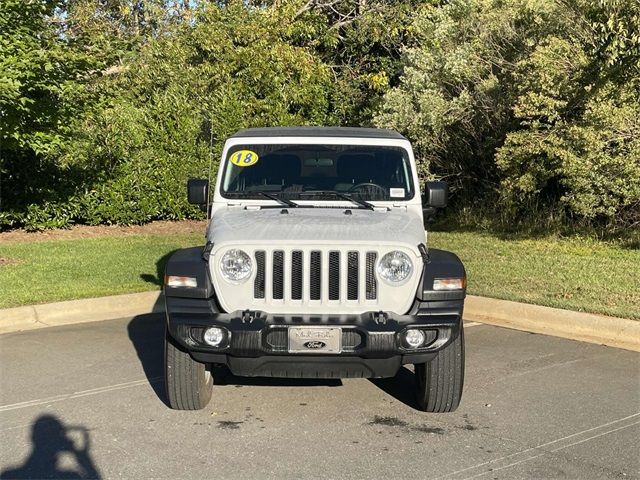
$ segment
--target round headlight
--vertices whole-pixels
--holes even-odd
[[[224,254],[220,262],[220,269],[223,277],[227,280],[237,282],[246,280],[251,275],[252,269],[252,263],[248,254],[241,250],[237,249],[231,249]]]
[[[413,265],[411,260],[408,255],[400,251],[393,251],[384,255],[378,264],[377,270],[379,277],[390,283],[398,284],[408,279],[412,273]]]

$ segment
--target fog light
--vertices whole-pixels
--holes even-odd
[[[420,346],[424,343],[425,338],[425,334],[421,330],[415,329],[410,329],[405,334],[405,340],[408,346],[412,348],[416,348]]]
[[[215,347],[219,346],[223,342],[225,338],[225,332],[223,328],[217,327],[211,327],[206,329],[204,333],[204,341],[209,345]]]

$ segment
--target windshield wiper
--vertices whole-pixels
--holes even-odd
[[[348,194],[339,192],[334,190],[323,190],[321,191],[314,191],[298,192],[299,194],[306,195],[304,194],[313,195],[333,195],[337,197],[354,203],[363,208],[371,210],[375,209],[374,205],[366,201],[361,199],[357,199],[352,196]]]
[[[277,195],[273,193],[269,193],[261,191],[257,192],[253,192],[259,195],[263,196],[267,198],[278,202],[282,205],[293,208],[299,207],[297,206],[299,205],[289,200],[281,198]]]

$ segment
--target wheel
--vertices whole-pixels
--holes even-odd
[[[209,402],[212,394],[213,382],[212,376],[204,364],[197,362],[185,351],[175,341],[166,330],[165,339],[165,381],[166,393],[169,405],[172,409],[183,410],[196,410],[204,408]]]
[[[463,388],[464,378],[464,335],[462,325],[457,338],[445,348],[439,351],[434,359],[426,363],[415,364],[415,374],[417,382],[417,402],[420,409],[427,412],[439,413],[452,412],[456,410],[460,402]]]

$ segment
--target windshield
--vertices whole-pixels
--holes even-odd
[[[233,146],[228,152],[221,189],[224,198],[265,199],[264,193],[273,194],[286,199],[309,199],[321,197],[336,192],[365,201],[409,200],[413,197],[412,176],[407,151],[399,147],[349,145],[324,145],[249,144]]]

